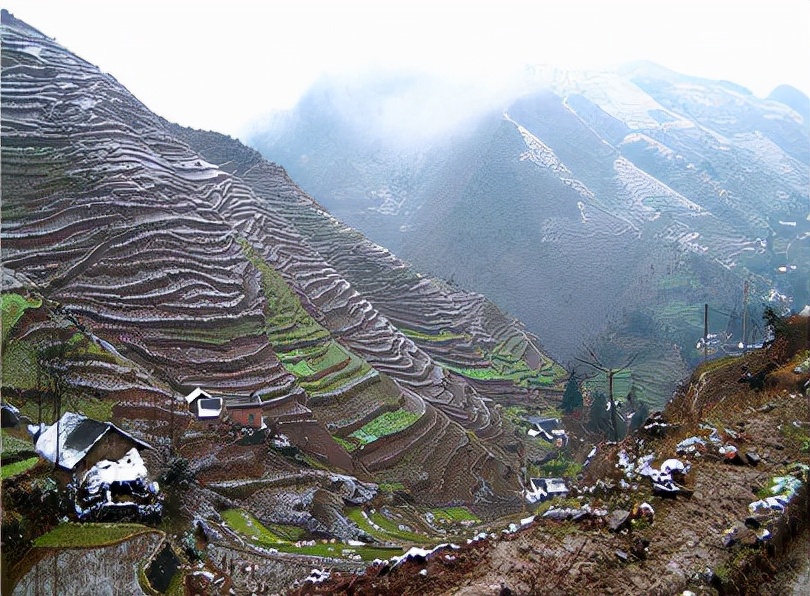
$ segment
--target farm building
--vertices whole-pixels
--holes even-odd
[[[532,416],[527,420],[534,425],[534,428],[529,430],[527,434],[532,437],[539,437],[555,445],[556,447],[561,448],[567,445],[569,438],[559,418],[544,418]]]
[[[37,453],[63,470],[81,476],[101,460],[117,460],[123,457],[132,449],[136,450],[151,449],[150,445],[134,437],[111,423],[94,420],[73,412],[66,412],[57,423],[43,428],[36,437],[35,449]]]
[[[564,496],[568,494],[568,489],[563,478],[531,478],[526,493],[526,499],[531,503],[542,501],[558,496]]]
[[[228,416],[234,424],[255,429],[260,429],[264,427],[263,412],[261,400],[257,397],[253,397],[248,401],[230,403],[227,407]]]
[[[209,420],[219,418],[223,408],[223,398],[219,396],[213,396],[202,389],[198,387],[185,396],[190,412],[197,418],[201,420]]]

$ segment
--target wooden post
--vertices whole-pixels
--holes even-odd
[[[614,441],[618,441],[618,435],[616,407],[614,399],[613,382],[614,375],[616,371],[613,369],[608,370],[609,390],[609,396],[611,408],[611,421],[613,429]]]

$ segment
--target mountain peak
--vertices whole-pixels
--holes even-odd
[[[803,117],[806,123],[810,122],[810,98],[800,90],[788,84],[778,85],[768,96],[767,99],[779,102],[791,108]]]

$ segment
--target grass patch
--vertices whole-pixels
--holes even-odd
[[[347,452],[351,452],[357,449],[358,445],[354,443],[340,437],[333,435],[333,439],[347,451]]]
[[[12,387],[22,390],[38,389],[47,383],[48,371],[42,368],[39,361],[39,356],[44,347],[51,343],[47,330],[42,329],[23,338],[13,338],[3,344],[2,357],[2,383],[4,387]],[[89,361],[104,362],[112,364],[123,364],[116,355],[105,350],[83,333],[77,331],[72,334],[68,340],[64,342],[64,358],[69,368],[74,363],[82,364]]]
[[[783,436],[789,441],[795,444],[799,451],[805,453],[810,453],[810,429],[799,427],[789,422],[784,422],[781,426],[780,431]]]
[[[393,538],[408,543],[424,543],[430,540],[426,536],[412,531],[399,529],[399,525],[406,525],[411,526],[414,524],[408,524],[406,520],[399,521],[391,519],[378,510],[369,515],[370,519],[386,533]]]
[[[82,414],[89,418],[101,421],[110,421],[112,417],[112,411],[117,402],[110,400],[99,399],[94,397],[83,396],[79,397],[69,393],[64,398],[62,406],[62,413],[68,410]],[[18,406],[21,414],[27,416],[36,424],[39,415],[37,402],[31,400],[27,400]],[[42,421],[48,424],[54,419],[54,406],[49,400],[45,399],[42,405]]]
[[[13,340],[3,344],[2,357],[2,387],[14,387],[24,390],[37,388],[37,373],[39,366],[37,359],[36,347],[30,341],[20,340]]]
[[[429,511],[439,520],[446,520],[452,522],[460,522],[465,521],[480,522],[480,519],[471,512],[465,507],[448,507],[444,508],[432,509]]]
[[[306,531],[293,526],[273,525],[265,526],[249,512],[242,510],[226,510],[221,513],[222,518],[232,529],[246,538],[255,545],[268,549],[272,548],[282,552],[324,557],[345,558],[351,554],[357,554],[365,561],[370,561],[376,558],[386,559],[403,551],[400,547],[393,548],[365,546],[350,547],[338,542],[334,543],[318,543],[308,546],[296,546],[295,542],[303,539],[306,535]]]
[[[378,511],[372,514],[368,514],[371,521],[381,529],[375,528],[363,514],[362,508],[348,508],[346,514],[348,518],[354,522],[364,531],[378,540],[385,542],[400,542],[408,544],[425,544],[429,542],[429,538],[423,535],[398,529],[399,523],[395,523]]]
[[[118,524],[89,523],[85,524],[65,523],[59,525],[51,531],[37,538],[34,542],[34,547],[65,548],[85,548],[112,545],[137,535],[155,531],[154,529],[143,525],[130,523]]]
[[[397,328],[406,336],[412,339],[428,342],[441,342],[456,339],[461,339],[468,340],[472,337],[467,334],[456,333],[449,330],[443,329],[437,334],[430,334],[422,332],[401,327]]]
[[[739,359],[735,356],[724,356],[710,360],[704,365],[699,366],[698,370],[701,375],[716,371],[732,364]]]
[[[360,446],[372,443],[382,437],[397,433],[409,427],[418,420],[421,416],[420,414],[401,409],[391,412],[386,412],[372,420],[349,435],[349,439],[352,439]]]
[[[274,547],[278,544],[289,540],[278,535],[267,528],[250,513],[245,510],[228,510],[221,512],[222,519],[235,531],[250,539],[255,544],[266,547]]]
[[[40,460],[39,456],[30,458],[13,463],[4,465],[0,468],[0,476],[3,480],[14,477],[27,471],[34,467]]]
[[[405,490],[405,485],[400,482],[383,482],[378,485],[379,491],[387,493],[392,493],[396,491],[400,491]]]
[[[0,307],[2,311],[2,343],[5,345],[8,335],[29,308],[38,308],[42,306],[42,300],[39,298],[28,298],[16,293],[3,293],[0,297]]]
[[[571,478],[575,477],[581,472],[582,468],[581,464],[570,459],[562,454],[543,464],[538,466],[531,464],[529,466],[529,475],[535,477],[567,477]]]
[[[34,446],[31,440],[26,440],[18,437],[12,434],[6,429],[0,429],[0,436],[2,439],[2,458],[4,459],[15,456],[21,453],[34,451]]]

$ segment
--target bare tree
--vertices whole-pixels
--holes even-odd
[[[43,394],[48,398],[52,406],[52,423],[56,424],[57,439],[54,466],[58,465],[59,459],[59,426],[64,400],[72,388],[67,376],[67,356],[68,342],[74,331],[60,319],[52,316],[51,321],[54,325],[45,344],[40,345],[36,355],[37,363],[37,381],[39,393],[39,409],[38,414],[41,424]]]
[[[634,363],[638,356],[638,353],[633,355],[626,361],[624,365],[618,368],[609,368],[604,365],[596,355],[593,349],[586,346],[586,349],[591,359],[587,360],[576,358],[576,360],[606,374],[608,380],[609,394],[609,400],[611,416],[611,425],[613,433],[613,440],[618,442],[618,427],[616,407],[614,396],[614,376],[618,373],[625,371]]]

